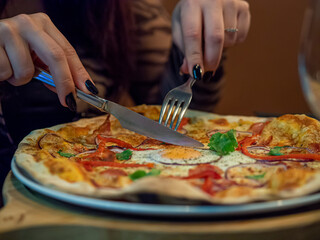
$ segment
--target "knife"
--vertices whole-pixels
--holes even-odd
[[[116,117],[119,121],[122,127],[135,132],[139,134],[159,140],[168,143],[176,145],[192,147],[203,147],[203,144],[187,136],[173,130],[159,123],[141,115],[129,109],[111,101],[104,99],[94,95],[90,95],[85,93],[78,89],[76,89],[76,93],[78,98],[86,102],[102,111],[109,113]],[[52,77],[49,73],[37,67],[34,78],[43,82],[51,86],[55,87]]]

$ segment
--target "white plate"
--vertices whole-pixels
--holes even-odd
[[[214,217],[243,215],[274,212],[291,209],[312,204],[320,201],[320,193],[309,195],[302,197],[284,200],[273,201],[238,205],[204,205],[200,206],[190,205],[169,205],[149,204],[125,202],[120,202],[102,199],[97,199],[75,195],[51,189],[36,182],[20,170],[13,159],[11,165],[12,171],[16,178],[22,182],[26,186],[39,193],[57,200],[76,205],[95,209],[115,212],[129,214],[141,215],[174,217],[179,216],[203,216],[201,217],[209,216]]]

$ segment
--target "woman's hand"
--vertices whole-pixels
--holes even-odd
[[[28,15],[22,14],[11,18],[0,20],[0,81],[7,81],[13,85],[18,86],[28,83],[33,77],[35,70],[35,62],[41,62],[49,68],[56,86],[56,89],[49,86],[50,89],[57,92],[62,105],[67,106],[74,111],[76,107],[74,98],[75,90],[75,86],[80,89],[88,93],[90,88],[92,93],[97,91],[91,80],[89,75],[82,64],[74,49],[67,40],[55,26],[47,15],[43,13]]]
[[[215,71],[219,64],[221,57],[223,48],[232,46],[245,40],[250,26],[250,17],[249,6],[247,2],[242,0],[180,0],[173,13],[172,28],[174,43],[185,53],[185,58],[180,70],[185,73],[191,73],[193,68],[196,64],[200,64],[201,68],[205,71]],[[238,29],[233,32],[224,31],[227,29]]]

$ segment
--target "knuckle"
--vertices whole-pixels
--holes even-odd
[[[191,65],[202,63],[200,62],[202,62],[201,53],[196,51],[192,51],[194,52],[191,52],[187,59],[188,63],[195,63]]]
[[[12,69],[10,68],[6,68],[8,69],[1,70],[0,73],[0,81],[3,81],[9,79],[12,75]]]
[[[34,74],[34,68],[32,67],[27,67],[25,68],[24,68],[16,72],[15,72],[14,76],[16,80],[20,82],[22,84],[26,83],[31,80]]]
[[[233,0],[229,0],[225,2],[225,7],[231,9],[236,9],[237,7],[237,1]]]
[[[44,24],[49,23],[47,22],[51,22],[51,20],[49,16],[45,13],[41,12],[37,13],[35,13],[34,16],[39,21]]]
[[[14,17],[17,23],[21,26],[30,26],[32,23],[33,22],[31,17],[29,15],[25,14],[21,14],[17,15],[16,17]]]
[[[199,29],[190,28],[186,30],[185,33],[185,37],[191,40],[196,40],[201,38],[201,31],[200,33]]]
[[[7,21],[1,21],[0,24],[0,35],[3,36],[11,37],[12,36],[15,34],[16,30],[12,24]]]
[[[64,49],[64,50],[66,57],[72,57],[77,55],[75,49],[71,46],[66,46]]]
[[[250,10],[250,6],[248,2],[246,1],[241,1],[241,7],[244,11],[249,12]]]
[[[222,45],[222,44],[224,40],[224,35],[222,30],[218,30],[213,33],[207,34],[205,37],[205,42],[208,43],[218,45]]]
[[[76,66],[75,68],[75,72],[76,72],[78,76],[87,76],[88,74],[84,68],[83,66]]]
[[[56,62],[59,62],[65,59],[65,57],[66,57],[64,52],[60,47],[56,46],[57,47],[51,47],[51,49],[49,51],[49,58]]]

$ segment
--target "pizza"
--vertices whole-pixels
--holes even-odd
[[[197,111],[189,111],[177,130],[203,143],[204,147],[196,148],[177,146],[146,137],[122,128],[118,120],[109,114],[93,118],[33,131],[21,141],[14,157],[16,164],[38,183],[50,188],[69,193],[111,200],[141,201],[143,195],[152,196],[153,201],[164,203],[177,203],[240,204],[259,201],[266,201],[290,198],[311,194],[320,190],[320,122],[305,115],[288,114],[275,118],[264,118],[240,116],[225,116]],[[140,105],[131,109],[155,121],[159,118],[160,106]]]

